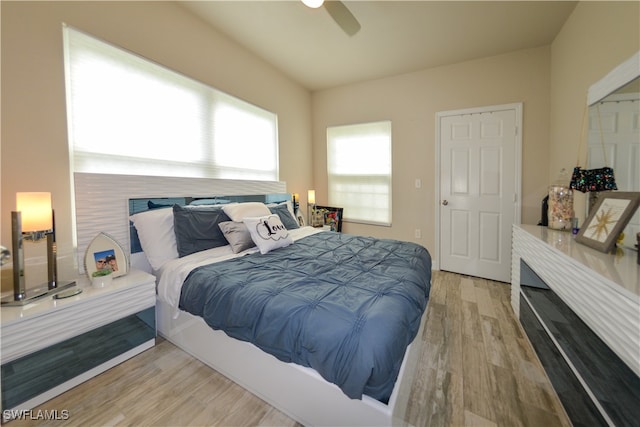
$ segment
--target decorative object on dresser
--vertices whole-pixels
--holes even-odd
[[[73,297],[83,292],[82,288],[77,287],[73,287],[57,293],[52,297],[55,299],[63,299]]]
[[[597,119],[597,126],[600,144],[604,161],[604,167],[592,169],[584,169],[579,166],[575,167],[571,177],[570,188],[583,192],[596,192],[617,190],[613,168],[606,166],[608,163],[607,158],[606,147],[604,142],[602,122],[599,104],[596,104]],[[585,106],[583,117],[582,129],[579,148],[577,164],[580,164],[580,153],[587,140],[585,133],[587,125],[588,106]]]
[[[90,278],[104,276],[101,274],[97,275],[93,274],[102,270],[110,271],[113,278],[127,274],[129,267],[129,262],[121,245],[112,237],[105,233],[99,233],[91,242],[86,250],[85,257],[85,270]]]
[[[91,282],[93,286],[100,287],[104,287],[110,285],[113,279],[113,274],[111,270],[107,269],[99,269],[101,270],[94,271],[91,275]]]
[[[614,247],[619,236],[637,209],[640,202],[640,192],[599,192],[596,204],[576,237],[576,241],[605,253],[610,252]]]
[[[52,206],[51,193],[43,192],[18,192],[16,196],[16,211],[12,211],[12,240],[13,262],[13,286],[14,292],[13,299],[2,299],[2,305],[23,305],[73,286],[75,281],[59,282],[57,276],[57,248],[55,236],[55,224]],[[25,282],[24,249],[24,241],[30,241],[35,243],[46,240],[47,248],[47,268],[48,282],[40,287],[27,290]]]
[[[571,189],[575,189],[582,192],[605,191],[617,190],[613,169],[609,167],[587,170],[576,166],[573,171],[570,185]]]
[[[568,179],[568,175],[565,169],[562,169],[559,174],[555,182],[549,187],[548,196],[548,227],[553,229],[562,230],[570,230],[572,225],[572,220],[574,216],[573,203],[573,193],[571,188],[567,185]]]

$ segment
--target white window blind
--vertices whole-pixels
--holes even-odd
[[[391,121],[331,127],[327,129],[328,197],[330,206],[344,207],[344,220],[358,222],[391,225],[391,175],[392,171],[391,154]]]
[[[65,25],[64,30],[69,135],[73,171],[80,172],[260,180],[278,180],[278,143],[277,118],[275,114],[224,93],[150,61],[85,34]]]

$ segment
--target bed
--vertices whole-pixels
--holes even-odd
[[[207,198],[133,199],[129,201],[132,257],[143,255],[157,278],[157,326],[162,336],[304,425],[402,425],[416,360],[420,352],[418,336],[423,328],[430,287],[431,259],[426,249],[413,243],[351,235],[298,226],[288,194]]]

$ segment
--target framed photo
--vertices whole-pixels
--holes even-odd
[[[300,227],[302,227],[306,225],[306,222],[304,217],[300,210],[298,210],[300,209],[296,210],[296,219]]]
[[[112,277],[118,277],[124,275],[128,272],[129,264],[123,249],[114,238],[104,233],[100,233],[93,239],[87,248],[85,255],[85,270],[89,277],[95,272],[99,270],[110,270],[112,273]]]
[[[576,241],[585,245],[606,253],[610,252],[614,247],[619,236],[635,212],[640,202],[640,192],[624,192],[613,191],[609,192],[600,192],[597,201],[594,206],[584,224],[576,237]]]
[[[343,209],[338,207],[320,206],[316,206],[316,212],[321,215],[322,215],[323,225],[330,226],[332,231],[341,232],[342,227]]]

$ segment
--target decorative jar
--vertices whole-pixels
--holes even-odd
[[[573,191],[568,185],[560,184],[554,184],[549,187],[548,212],[548,227],[552,229],[561,230],[572,230],[572,220],[574,216],[573,203]]]

